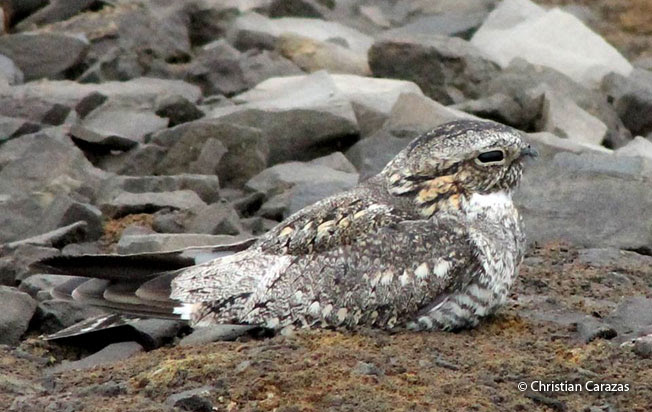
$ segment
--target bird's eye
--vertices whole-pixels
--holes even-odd
[[[484,152],[478,155],[477,160],[482,163],[489,163],[500,162],[504,160],[504,154],[502,150],[494,150],[490,151]]]

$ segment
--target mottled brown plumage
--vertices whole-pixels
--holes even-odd
[[[273,328],[322,326],[355,328],[361,326],[385,328],[406,327],[414,329],[452,329],[475,325],[480,318],[492,312],[504,302],[522,257],[524,241],[517,212],[511,200],[511,192],[521,177],[523,156],[534,153],[522,140],[518,131],[495,123],[463,120],[441,126],[417,138],[388,164],[381,173],[351,190],[323,200],[292,215],[246,249],[205,263],[166,273],[171,301],[160,299],[152,280],[135,290],[136,305],[147,305],[157,295],[159,308],[172,301],[175,306],[173,313],[198,325],[221,323],[249,323]]]

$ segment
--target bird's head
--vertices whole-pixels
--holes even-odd
[[[486,194],[502,191],[510,192],[519,182],[523,167],[522,159],[526,156],[536,156],[537,152],[522,140],[520,132],[515,129],[492,122],[462,120],[444,124],[420,136],[413,141],[390,162],[381,173],[386,182],[388,190],[392,195],[413,198],[422,215],[429,217],[439,210],[459,207],[462,200],[475,193]]]

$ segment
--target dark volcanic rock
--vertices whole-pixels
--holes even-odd
[[[205,204],[194,191],[187,190],[178,190],[180,191],[162,192],[154,192],[134,193],[124,192],[119,194],[111,200],[102,203],[100,207],[104,213],[111,217],[121,217],[129,214],[140,213],[152,213],[162,209],[185,210],[204,205]]]
[[[166,404],[184,411],[203,412],[210,412],[214,411],[212,403],[207,398],[215,388],[211,386],[205,386],[196,389],[185,391],[171,395],[166,400]]]
[[[63,363],[51,369],[50,372],[55,373],[72,370],[87,369],[101,365],[114,363],[131,357],[143,351],[143,347],[139,344],[135,342],[122,342],[108,345],[103,349],[89,356],[77,361]]]
[[[499,72],[498,66],[487,59],[469,43],[461,39],[430,35],[401,35],[380,38],[369,51],[369,64],[374,75],[380,77],[396,78],[412,81],[419,85],[426,95],[443,104],[458,103],[469,98],[476,98],[482,94],[477,85],[492,78]]]
[[[216,165],[211,172],[217,174],[223,186],[238,186],[265,168],[269,151],[266,136],[261,129],[248,126],[244,126],[245,122],[227,121],[220,119],[202,119],[197,121],[186,123],[164,131],[153,136],[153,142],[171,148],[156,169],[159,174],[175,174],[193,172],[198,168],[200,173],[208,173],[204,159],[217,158]]]
[[[26,81],[45,77],[54,78],[81,61],[89,46],[88,40],[83,36],[74,34],[43,32],[35,32],[33,33],[22,33],[0,36],[0,52],[13,60],[23,73]],[[24,52],[29,49],[29,53]]]
[[[155,112],[157,116],[168,118],[169,122],[168,126],[171,127],[184,123],[196,120],[204,117],[204,113],[194,104],[182,96],[176,96],[166,96],[157,103],[156,112]]]
[[[636,69],[627,77],[614,73],[605,76],[602,83],[602,89],[609,97],[619,116],[622,120],[624,124],[633,134],[640,135],[645,135],[652,132],[652,72],[641,69]]]
[[[17,345],[21,336],[27,329],[30,321],[36,309],[36,302],[27,294],[5,286],[0,286],[0,344]]]

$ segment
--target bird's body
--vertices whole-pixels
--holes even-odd
[[[523,254],[524,241],[517,211],[512,202],[511,193],[522,172],[521,156],[532,152],[521,140],[518,131],[494,123],[459,121],[442,126],[418,138],[398,155],[381,173],[349,191],[323,200],[292,215],[246,249],[211,261],[164,274],[170,301],[151,291],[158,279],[152,273],[132,291],[142,305],[158,300],[161,306],[172,302],[172,312],[195,325],[230,323],[254,324],[276,329],[292,326],[307,327],[315,326],[355,328],[365,326],[387,329],[406,327],[413,329],[454,329],[476,325],[481,317],[491,313],[505,301]]]

